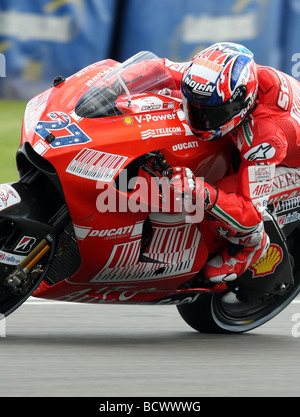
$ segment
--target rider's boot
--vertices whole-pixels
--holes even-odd
[[[211,282],[218,283],[232,281],[241,275],[253,264],[264,256],[269,248],[270,240],[264,229],[263,222],[261,222],[251,233],[245,234],[237,234],[233,237],[227,237],[229,245],[223,251],[207,262],[203,270],[206,278]]]

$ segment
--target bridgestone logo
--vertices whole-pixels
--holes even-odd
[[[84,148],[70,163],[66,170],[67,173],[81,177],[97,181],[111,182],[120,169],[127,159],[127,157],[107,153],[95,150]]]

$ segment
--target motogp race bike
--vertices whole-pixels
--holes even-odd
[[[27,105],[24,116],[21,143],[16,156],[19,182],[0,185],[0,314],[7,316],[22,304],[29,296],[72,302],[104,304],[124,304],[175,305],[183,319],[193,328],[200,332],[239,333],[251,330],[263,324],[280,312],[296,297],[300,289],[300,259],[298,255],[300,198],[296,190],[277,197],[287,172],[279,167],[274,182],[278,187],[273,191],[264,216],[265,227],[271,241],[268,252],[242,276],[230,283],[214,284],[204,281],[201,271],[206,261],[226,246],[226,239],[211,228],[205,215],[200,223],[188,221],[184,213],[161,210],[162,203],[166,196],[166,188],[160,181],[166,169],[177,166],[187,166],[198,176],[213,184],[227,175],[236,175],[233,166],[235,151],[232,144],[223,138],[215,142],[202,142],[192,135],[184,116],[180,99],[161,94],[160,85],[172,85],[172,79],[137,76],[133,82],[126,81],[126,73],[129,69],[138,71],[149,60],[158,58],[149,52],[141,52],[121,64],[111,60],[100,61],[87,67],[66,79],[56,77],[51,88],[33,98]]]

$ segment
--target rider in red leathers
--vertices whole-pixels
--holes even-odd
[[[205,277],[212,282],[226,282],[236,279],[265,254],[269,245],[269,238],[264,229],[262,216],[272,190],[275,169],[278,165],[296,168],[300,166],[300,84],[293,78],[275,69],[258,65],[254,62],[252,53],[241,45],[230,43],[217,43],[197,54],[190,63],[184,64],[174,63],[165,59],[149,65],[149,71],[169,71],[177,86],[177,90],[162,89],[160,93],[182,98],[185,117],[193,133],[201,140],[212,141],[224,136],[230,137],[240,154],[240,163],[237,183],[228,182],[226,178],[217,184],[211,185],[196,178],[192,191],[196,200],[198,189],[204,188],[205,194],[204,204],[212,225],[220,234],[228,239],[228,247],[209,261],[204,268]],[[184,192],[184,184],[191,184],[191,171],[178,167],[170,173],[170,186],[177,190],[181,187]],[[294,188],[300,188],[300,173],[295,170],[297,180]]]
[[[251,52],[239,44],[218,43],[198,54],[186,68],[181,81],[182,96],[186,118],[194,134],[202,140],[215,140],[219,137],[229,135],[240,153],[241,160],[236,189],[223,191],[221,180],[217,187],[205,183],[206,201],[206,209],[215,219],[215,226],[229,241],[228,247],[206,264],[204,271],[205,277],[214,282],[229,281],[239,276],[266,253],[269,243],[269,239],[264,230],[262,215],[272,189],[272,184],[275,174],[275,166],[280,165],[294,167],[300,167],[300,84],[293,78],[277,70],[255,64]]]

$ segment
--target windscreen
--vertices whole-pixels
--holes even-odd
[[[132,95],[148,92],[156,92],[163,88],[175,88],[175,83],[168,71],[162,64],[162,60],[154,54],[150,52],[140,52],[127,60],[115,68],[100,80],[95,83],[81,98],[78,102],[75,108],[76,114],[81,117],[90,118],[116,116],[124,114],[124,100],[129,108],[131,105],[131,99]],[[118,108],[118,103],[122,104]]]

